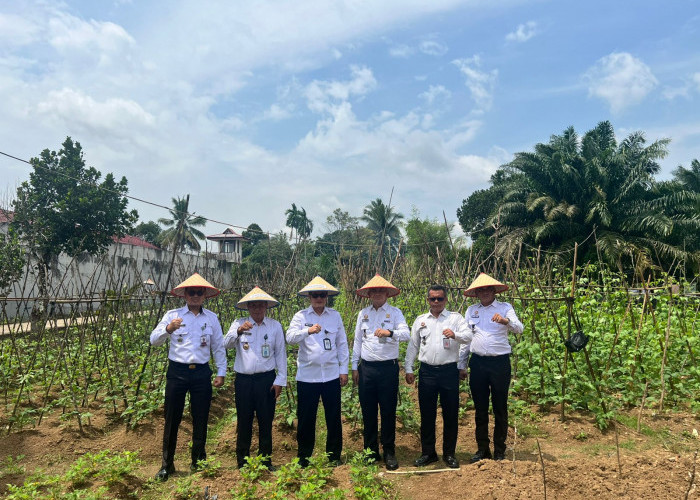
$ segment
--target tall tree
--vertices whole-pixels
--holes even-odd
[[[161,233],[158,240],[161,247],[171,249],[188,248],[194,251],[198,251],[202,248],[198,240],[205,240],[205,235],[196,228],[206,226],[206,219],[201,216],[197,216],[188,213],[187,202],[187,198],[178,198],[172,198],[173,208],[169,210],[172,218],[162,218],[158,219],[158,223],[163,225],[168,228]],[[183,219],[183,224],[178,236],[178,223]]]
[[[133,235],[138,237],[152,244],[157,245],[158,239],[162,231],[162,229],[156,222],[152,221],[145,222],[147,223],[141,222],[135,227],[133,231]]]
[[[378,248],[378,254],[383,265],[385,258],[391,258],[392,252],[398,252],[398,246],[401,239],[401,221],[404,217],[401,213],[395,212],[393,208],[389,205],[384,204],[380,197],[369,203],[364,209],[361,219],[366,223],[366,227],[374,234],[374,241]]]
[[[261,227],[256,223],[252,223],[242,232],[242,236],[246,238],[247,240],[243,242],[242,249],[242,257],[247,257],[252,251],[254,247],[262,242],[269,240],[269,235],[263,231]]]
[[[292,207],[286,210],[285,213],[287,217],[285,225],[291,229],[290,238],[292,240],[296,230],[296,243],[307,239],[311,234],[313,230],[313,222],[308,217],[306,211],[303,207],[297,208],[295,203],[292,203]]]
[[[654,177],[660,169],[658,161],[667,154],[668,138],[647,144],[642,132],[632,133],[618,143],[611,124],[604,120],[580,139],[571,126],[560,135],[553,135],[548,143],[535,145],[534,152],[517,153],[514,160],[503,167],[502,187],[504,193],[486,222],[496,226],[497,252],[516,251],[520,242],[552,249],[571,249],[575,242],[586,242],[582,250],[591,252],[591,258],[599,253],[607,261],[621,267],[624,261],[645,267],[659,261],[694,257],[673,243],[674,232],[700,229],[700,221],[673,217],[683,197],[662,194]]]
[[[30,160],[33,170],[28,181],[23,182],[17,189],[17,196],[13,203],[15,212],[12,224],[37,263],[39,295],[46,298],[49,274],[53,260],[62,252],[74,256],[84,252],[100,255],[113,241],[113,236],[122,237],[130,231],[138,217],[136,210],[127,211],[128,200],[125,195],[129,192],[125,176],[118,182],[110,172],[101,182],[102,174],[94,168],[86,166],[81,145],[67,137],[58,153],[45,149],[39,157]]]

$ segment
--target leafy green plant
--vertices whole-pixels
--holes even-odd
[[[353,484],[353,490],[355,497],[359,500],[377,500],[394,499],[398,496],[394,491],[390,482],[379,477],[377,464],[371,458],[372,452],[368,449],[353,455],[350,461],[350,479]]]

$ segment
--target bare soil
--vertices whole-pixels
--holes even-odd
[[[556,412],[534,412],[511,423],[507,460],[499,462],[488,460],[469,465],[470,454],[475,450],[473,411],[467,411],[461,420],[457,456],[461,463],[461,469],[432,473],[404,473],[419,470],[410,465],[420,453],[419,435],[398,427],[397,448],[400,474],[381,472],[391,482],[402,500],[432,500],[436,498],[548,499],[699,499],[700,465],[695,473],[699,440],[693,430],[700,430],[700,417],[682,412],[655,413],[647,410],[642,415],[641,433],[636,431],[637,409],[622,416],[628,426],[617,423],[617,442],[614,427],[601,433],[591,415],[570,414],[563,423]],[[0,437],[0,463],[23,454],[24,474],[4,472],[0,480],[0,496],[7,493],[6,483],[20,484],[35,471],[40,470],[47,474],[61,474],[82,454],[106,449],[139,451],[142,464],[121,490],[110,490],[114,498],[172,498],[178,479],[189,475],[189,443],[192,426],[186,417],[181,424],[174,479],[158,485],[150,480],[160,467],[162,414],[132,431],[112,422],[96,411],[82,436],[72,423],[61,423],[56,415],[46,418],[40,427]],[[240,473],[235,468],[235,421],[229,418],[226,410],[232,406],[232,389],[219,393],[212,410],[208,454],[222,463],[220,475],[214,479],[195,475],[195,484],[203,491],[206,485],[220,499],[230,498],[229,492],[240,480]],[[275,424],[273,463],[280,464],[290,461],[296,454],[295,430],[286,426],[281,420]],[[345,423],[344,450],[349,454],[362,448],[361,429]],[[352,499],[349,464],[334,468],[334,483]],[[317,452],[323,449],[323,421],[318,422]],[[444,464],[439,462],[421,470],[444,469]],[[438,453],[441,440],[441,418],[438,414]]]

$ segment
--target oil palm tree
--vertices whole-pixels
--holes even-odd
[[[162,218],[158,219],[158,223],[167,227],[159,236],[158,242],[163,248],[178,249],[185,247],[195,251],[199,251],[201,246],[198,240],[206,238],[204,234],[195,227],[203,227],[206,223],[206,218],[199,216],[195,216],[188,213],[188,198],[178,198],[172,198],[173,208],[169,210],[172,218]],[[181,230],[178,237],[178,224],[183,220]]]

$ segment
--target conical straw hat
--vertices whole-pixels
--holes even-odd
[[[235,307],[240,310],[248,310],[248,302],[266,301],[268,308],[273,308],[279,305],[279,302],[260,288],[256,286],[237,303]]]
[[[308,296],[310,292],[327,292],[328,296],[334,296],[339,294],[339,291],[322,278],[319,276],[314,277],[307,285],[298,292],[298,295],[303,296]]]
[[[481,273],[472,283],[468,289],[463,292],[465,296],[470,297],[476,297],[475,291],[476,289],[486,287],[493,287],[496,293],[506,291],[510,288],[508,286],[496,280],[490,276],[485,273]]]
[[[396,296],[400,294],[400,290],[392,285],[391,283],[378,274],[377,274],[362,287],[356,291],[357,296],[368,298],[369,296],[369,291],[372,289],[386,289],[388,292],[388,297],[392,297]]]
[[[221,292],[197,273],[194,274],[171,290],[171,294],[178,297],[184,297],[186,289],[190,287],[201,287],[206,289],[204,295],[206,299],[217,295]]]

